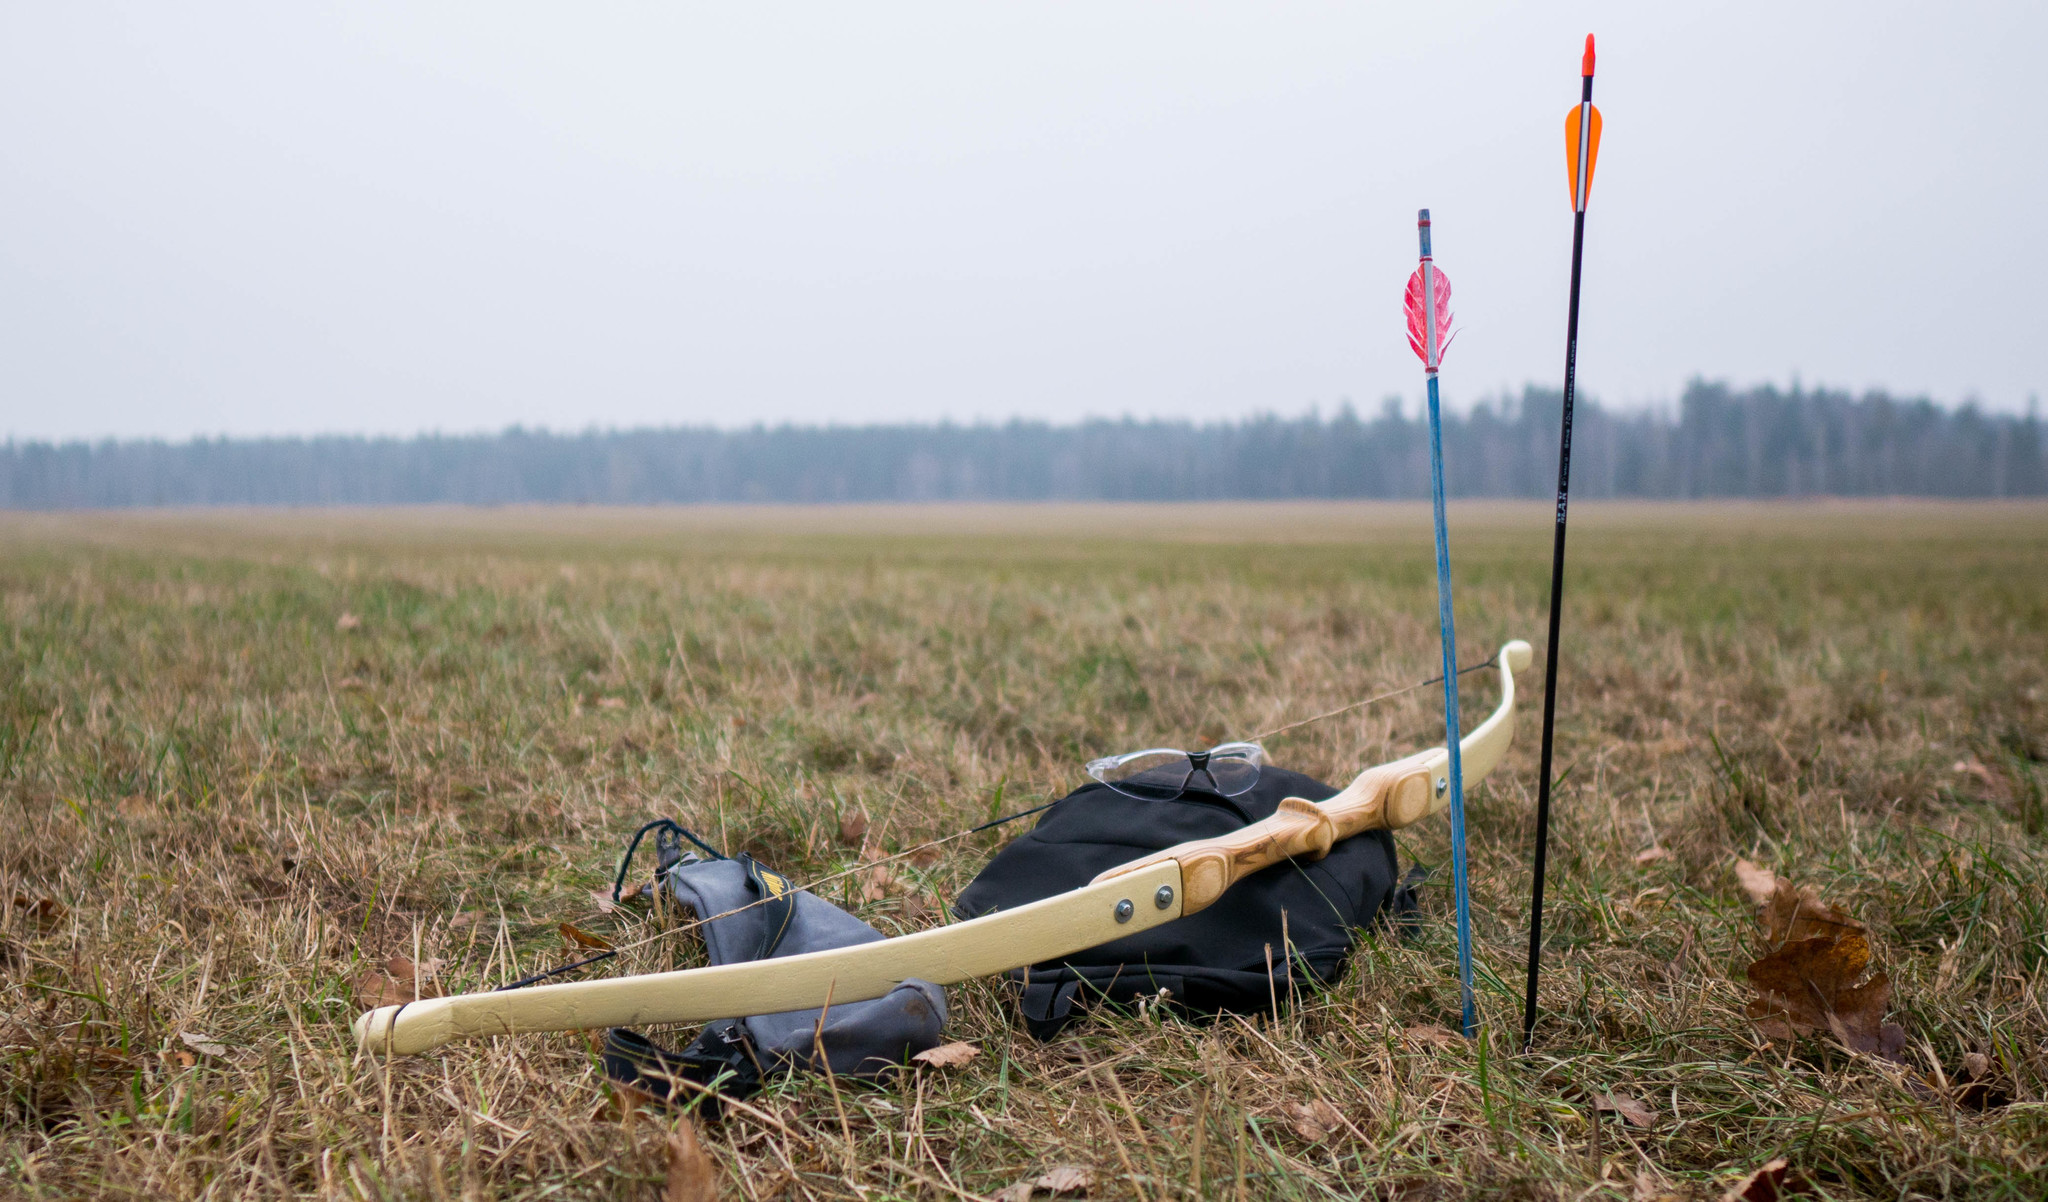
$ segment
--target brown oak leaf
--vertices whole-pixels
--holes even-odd
[[[955,1041],[919,1052],[912,1057],[914,1061],[939,1068],[956,1067],[966,1063],[979,1055],[980,1050],[978,1046],[969,1042]]]
[[[1961,1070],[1952,1075],[1951,1085],[1952,1096],[1959,1107],[1979,1111],[2002,1107],[2011,1104],[2011,1095],[1997,1071],[1997,1063],[1990,1057],[1982,1053],[1973,1052],[1964,1054]]]
[[[1293,1132],[1306,1143],[1318,1143],[1341,1130],[1344,1124],[1341,1115],[1331,1103],[1319,1096],[1304,1102],[1286,1102],[1283,1107]]]
[[[229,1049],[211,1036],[202,1033],[180,1032],[179,1036],[181,1041],[186,1047],[213,1057],[226,1057]]]
[[[1657,1112],[1642,1102],[1626,1094],[1595,1094],[1594,1101],[1596,1111],[1615,1113],[1630,1125],[1647,1128],[1655,1125]]]
[[[17,892],[12,899],[13,908],[25,914],[39,926],[51,926],[61,920],[68,912],[66,906],[49,896],[33,898]]]
[[[358,1000],[366,1008],[407,1004],[425,997],[439,996],[439,991],[431,981],[443,965],[441,960],[430,960],[417,964],[405,957],[394,956],[383,962],[381,966],[367,969],[358,975],[355,985]]]
[[[1809,889],[1804,889],[1782,880],[1764,907],[1760,919],[1765,928],[1767,941],[1777,944],[1819,936],[1835,936],[1862,932],[1865,928],[1860,922],[1824,903]]]
[[[1760,906],[1766,904],[1777,886],[1777,878],[1771,870],[1763,868],[1745,859],[1737,859],[1734,868],[1738,881],[1754,903]]]
[[[1748,966],[1747,977],[1759,995],[1748,1004],[1747,1012],[1767,1038],[1789,1040],[1795,1036],[1828,1030],[1854,1051],[1897,1060],[1906,1042],[1903,1027],[1882,1021],[1890,1003],[1890,986],[1887,976],[1879,972],[1860,982],[1871,960],[1868,941],[1861,931],[1852,930],[1838,936],[1821,935],[1790,942]]]
[[[667,1166],[665,1202],[717,1202],[719,1174],[716,1164],[699,1142],[695,1125],[686,1118],[681,1120],[667,1143]]]
[[[1777,1202],[1784,1198],[1812,1193],[1811,1185],[1802,1174],[1790,1168],[1788,1159],[1780,1157],[1770,1161],[1732,1186],[1724,1193],[1722,1202]]]
[[[878,901],[890,896],[892,888],[897,882],[897,875],[887,863],[875,865],[862,873],[860,894],[862,901]]]
[[[582,948],[605,951],[616,950],[611,942],[599,936],[586,932],[567,922],[558,923],[558,930],[568,945]]]
[[[1737,860],[1734,870],[1744,890],[1760,908],[1759,921],[1765,929],[1767,941],[1776,944],[1822,935],[1865,930],[1863,924],[1821,901],[1813,890],[1801,887],[1745,860]]]
[[[1094,1183],[1094,1171],[1080,1166],[1060,1164],[1035,1177],[1024,1178],[997,1192],[994,1196],[995,1202],[1028,1202],[1038,1193],[1058,1194],[1086,1192]]]

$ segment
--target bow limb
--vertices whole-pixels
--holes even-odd
[[[1168,862],[1111,882],[1090,885],[1009,910],[893,938],[828,950],[718,966],[426,999],[366,1012],[353,1024],[359,1045],[370,1052],[414,1055],[455,1040],[526,1032],[705,1022],[742,1015],[798,1010],[883,997],[908,977],[945,985],[998,974],[1020,965],[1052,960],[1169,922],[1181,915],[1179,865]]]
[[[1295,797],[1285,798],[1273,815],[1225,836],[1183,843],[1109,870],[1095,879],[1100,883],[1168,860],[1180,864],[1186,914],[1213,904],[1235,881],[1288,858],[1319,859],[1338,841],[1369,830],[1402,828],[1444,810],[1448,804],[1448,749],[1439,747],[1366,770],[1337,794],[1318,803]],[[1463,776],[1468,785],[1482,779],[1504,756],[1513,738],[1516,693],[1513,673],[1527,669],[1532,659],[1531,645],[1518,639],[1503,646],[1497,658],[1502,681],[1502,697],[1493,715],[1460,740]]]

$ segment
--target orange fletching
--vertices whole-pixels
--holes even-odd
[[[1566,128],[1566,151],[1572,203],[1575,211],[1583,208],[1589,196],[1601,138],[1602,119],[1598,108],[1588,104],[1574,107],[1568,114]],[[1582,108],[1590,109],[1590,119],[1587,123],[1589,140],[1585,156],[1585,177],[1583,193],[1580,178],[1580,151],[1582,116]]]

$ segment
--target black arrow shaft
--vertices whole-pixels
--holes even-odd
[[[1544,701],[1540,745],[1540,759],[1523,1038],[1524,1051],[1531,1047],[1538,1006],[1542,928],[1542,912],[1552,780],[1556,697],[1567,528],[1577,349],[1586,209],[1575,203],[1565,367],[1545,671]],[[1582,130],[1578,188],[1590,193],[1591,151],[1588,144],[1590,129]],[[1583,76],[1582,105],[1591,104],[1593,76]]]

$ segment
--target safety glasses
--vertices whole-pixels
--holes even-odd
[[[1256,783],[1266,755],[1258,743],[1234,742],[1195,752],[1163,748],[1148,749],[1093,760],[1085,767],[1090,776],[1126,796],[1149,800],[1173,800],[1192,790],[1233,798],[1249,791]]]

